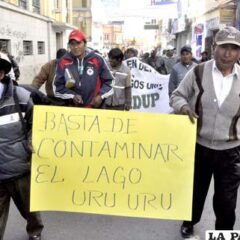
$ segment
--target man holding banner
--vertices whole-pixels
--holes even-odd
[[[238,189],[240,182],[240,132],[239,111],[240,68],[236,63],[240,56],[240,32],[233,27],[227,27],[217,33],[215,40],[214,59],[199,65],[189,72],[176,90],[172,94],[170,102],[175,111],[179,113],[188,115],[192,122],[198,117],[198,123],[197,142],[195,156],[195,167],[192,220],[183,222],[181,229],[181,234],[183,238],[191,237],[194,232],[193,226],[200,221],[205,201],[212,176],[214,177],[214,188],[213,207],[216,217],[215,230],[233,230],[236,218],[235,213]]]

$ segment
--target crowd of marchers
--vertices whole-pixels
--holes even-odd
[[[132,91],[131,70],[124,64],[124,60],[133,57],[139,57],[137,49],[129,48],[124,51],[118,48],[111,49],[105,58],[96,50],[88,48],[86,34],[76,29],[70,33],[68,41],[68,49],[57,49],[56,58],[44,64],[30,85],[21,84],[19,67],[13,57],[0,47],[0,240],[2,240],[7,222],[10,203],[11,198],[27,223],[28,240],[41,240],[43,225],[40,212],[30,212],[29,208],[30,188],[30,162],[32,150],[31,140],[32,120],[32,112],[34,104],[88,108],[93,108],[109,110],[129,111],[131,109]],[[191,221],[184,221],[179,229],[182,239],[194,237],[194,226],[200,221],[212,176],[214,181],[213,209],[216,217],[215,226],[216,230],[233,230],[236,219],[235,211],[237,200],[237,194],[240,182],[240,103],[239,99],[240,87],[240,67],[238,63],[240,56],[240,31],[233,27],[225,27],[216,34],[213,49],[213,56],[211,60],[206,51],[202,52],[202,58],[199,62],[194,58],[191,47],[187,45],[181,47],[179,55],[176,54],[176,49],[169,45],[160,56],[156,50],[140,56],[141,60],[151,66],[159,73],[169,75],[169,93],[170,105],[176,114],[188,115],[191,122],[197,122],[197,141],[195,149],[194,184]],[[46,95],[40,89],[45,84]]]

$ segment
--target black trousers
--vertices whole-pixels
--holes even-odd
[[[29,212],[30,188],[30,176],[31,175],[27,174],[11,181],[3,182],[0,183],[0,239],[3,239],[5,229],[8,217],[10,202],[11,197],[23,218],[26,219],[27,223],[26,229],[29,236],[34,236],[32,235],[40,234],[43,228],[43,226],[40,214],[37,212]]]
[[[235,211],[237,200],[237,195],[238,189],[240,182],[240,146],[238,147],[226,150],[213,150],[202,146],[198,144],[196,145],[195,160],[194,187],[193,195],[192,218],[191,224],[195,224],[199,222],[203,211],[205,201],[211,180],[212,176],[214,177],[214,188],[213,207],[216,218],[215,227],[216,230],[232,230],[234,226],[236,217],[235,215]]]

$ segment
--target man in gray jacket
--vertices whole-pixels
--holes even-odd
[[[27,226],[26,228],[29,236],[29,240],[40,240],[43,226],[39,213],[35,212],[30,212],[29,208],[30,190],[30,161],[31,147],[30,147],[32,119],[32,103],[29,92],[20,87],[14,87],[11,79],[7,75],[11,69],[11,65],[6,55],[0,53],[0,134],[0,213],[0,239],[3,239],[5,229],[8,217],[10,203],[10,199],[12,198],[22,216],[27,220]]]
[[[197,141],[195,155],[194,187],[193,192],[192,220],[183,222],[181,229],[182,237],[186,238],[190,237],[194,234],[193,227],[200,220],[208,190],[213,175],[214,179],[214,188],[213,207],[216,218],[215,227],[216,230],[232,230],[235,223],[235,211],[237,198],[237,194],[240,182],[240,98],[239,94],[240,90],[240,68],[236,63],[240,56],[240,32],[233,27],[227,27],[216,34],[214,50],[214,59],[201,64],[189,72],[180,84],[178,88],[172,93],[170,103],[177,113],[188,115],[193,123],[197,117]]]
[[[190,46],[186,45],[182,47],[180,51],[180,62],[176,63],[173,67],[170,75],[169,82],[169,96],[171,96],[172,92],[176,89],[187,73],[190,70],[195,66],[197,65],[194,61],[193,63],[192,49]]]

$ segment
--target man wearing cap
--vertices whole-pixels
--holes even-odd
[[[0,53],[0,134],[0,213],[0,239],[3,240],[5,228],[7,221],[11,197],[22,216],[26,219],[27,223],[26,229],[29,236],[28,240],[41,240],[41,234],[43,227],[40,214],[36,212],[30,212],[29,208],[30,194],[30,162],[29,160],[31,152],[31,143],[32,109],[33,105],[30,96],[30,92],[18,86],[14,87],[11,78],[7,75],[10,71],[11,65],[6,55]]]
[[[192,49],[190,46],[186,45],[182,47],[180,51],[180,62],[176,63],[173,67],[170,75],[169,82],[169,95],[170,97],[172,93],[178,86],[189,70],[193,68],[193,67],[197,65],[196,63],[192,61]]]
[[[100,108],[102,106],[103,100],[113,94],[113,90],[111,86],[113,77],[105,61],[102,56],[95,51],[87,48],[86,45],[87,42],[84,33],[76,29],[70,33],[69,38],[69,42],[70,52],[60,59],[57,66],[56,75],[54,82],[55,87],[54,88],[55,96],[62,99],[66,101],[66,104],[71,106],[88,107]]]
[[[177,113],[188,115],[193,123],[197,117],[197,142],[195,152],[195,164],[192,215],[192,220],[183,222],[181,229],[182,237],[186,238],[192,236],[194,232],[193,226],[200,221],[206,197],[212,176],[214,177],[214,188],[213,207],[216,218],[215,227],[216,230],[232,230],[235,223],[235,211],[238,191],[240,180],[240,123],[239,119],[240,115],[240,68],[236,63],[240,56],[240,32],[233,27],[227,27],[217,33],[215,38],[214,55],[214,59],[201,64],[196,67],[188,73],[179,86],[171,95],[170,104]]]

